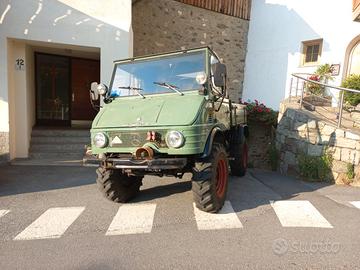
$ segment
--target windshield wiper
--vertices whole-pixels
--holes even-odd
[[[144,90],[141,88],[134,87],[130,86],[120,86],[117,88],[121,89],[134,90],[137,94],[143,98],[145,98],[145,96],[139,92]]]
[[[155,84],[166,88],[174,91],[180,94],[180,95],[184,95],[181,91],[177,90],[180,88],[174,85],[169,84],[165,82],[152,82]]]

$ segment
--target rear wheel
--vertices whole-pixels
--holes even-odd
[[[245,140],[243,143],[239,144],[235,144],[232,146],[234,155],[232,160],[230,162],[231,174],[235,176],[244,176],[246,173],[247,168],[248,164],[248,146]]]
[[[143,177],[139,176],[129,176],[124,174],[118,170],[108,170],[102,167],[97,169],[97,184],[100,190],[106,198],[112,201],[122,203],[127,202],[136,196],[139,192]]]
[[[209,157],[200,162],[196,162],[193,169],[192,188],[194,201],[197,207],[201,210],[214,213],[219,211],[222,207],[225,201],[227,191],[229,170],[228,160],[226,151],[223,145],[218,143],[214,143],[212,151]]]

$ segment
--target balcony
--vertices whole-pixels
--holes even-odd
[[[360,0],[353,0],[353,20],[356,21],[360,22]]]

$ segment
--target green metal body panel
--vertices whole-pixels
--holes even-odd
[[[220,107],[220,102],[213,102],[211,91],[208,91],[204,94],[197,91],[186,91],[182,96],[177,93],[168,93],[152,95],[148,95],[145,99],[139,96],[133,96],[116,98],[110,103],[104,105],[95,118],[92,124],[91,132],[92,154],[111,153],[133,154],[137,149],[148,143],[146,140],[147,132],[154,131],[161,135],[161,140],[154,147],[155,151],[161,154],[176,155],[192,155],[204,153],[205,146],[210,133],[213,128],[217,127],[221,130],[226,130],[231,127],[229,109],[226,104],[222,104],[219,112],[215,112],[215,108]],[[180,131],[185,136],[185,142],[181,148],[169,148],[165,141],[166,133],[172,130]],[[97,132],[104,132],[108,139],[108,146],[104,148],[98,148],[93,145],[93,138]],[[190,51],[206,50],[206,70],[208,78],[207,84],[205,88],[209,89],[210,51],[207,47]],[[111,144],[115,137],[120,138],[122,144]],[[115,63],[135,61],[138,59],[127,59]],[[147,59],[156,58],[162,56],[149,56],[140,59]],[[165,55],[173,55],[185,52],[177,52]]]

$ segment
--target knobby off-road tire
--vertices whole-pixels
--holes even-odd
[[[238,176],[244,176],[246,173],[247,168],[248,164],[248,146],[246,141],[241,142],[243,143],[236,143],[232,145],[231,146],[233,155],[232,156],[234,159],[230,161],[231,175]]]
[[[123,203],[127,202],[136,196],[139,192],[143,177],[139,176],[128,176],[124,174],[119,170],[107,170],[103,167],[99,167],[96,172],[97,172],[97,184],[100,190],[106,198],[114,202]]]
[[[219,143],[214,143],[210,156],[200,162],[196,162],[193,169],[192,188],[193,196],[196,207],[203,211],[214,213],[219,211],[222,207],[225,201],[228,185],[229,165],[226,151],[223,145]]]

